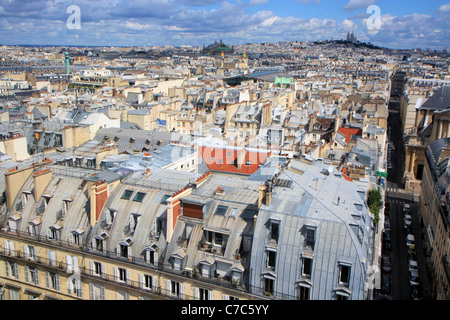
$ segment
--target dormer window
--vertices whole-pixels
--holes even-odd
[[[84,231],[84,229],[80,228],[78,228],[74,230],[69,234],[69,243],[72,244],[81,245],[82,243],[82,239]]]
[[[100,235],[94,236],[94,238],[92,240],[92,247],[96,250],[102,252],[104,252],[105,248],[105,242],[108,237],[107,233],[106,232],[102,232]]]
[[[133,194],[133,191],[131,190],[125,190],[121,197],[121,199],[128,200],[130,199],[132,194]]]
[[[127,258],[127,259],[131,258],[131,245],[133,244],[133,240],[132,239],[128,237],[123,241],[119,242],[117,250],[117,253],[118,257]]]
[[[305,244],[306,246],[312,248],[310,249],[314,249],[316,234],[316,227],[314,226],[306,226]]]
[[[49,227],[47,238],[51,240],[60,240],[61,234],[62,225],[61,227],[59,224],[55,224],[51,226],[50,225],[50,229]]]
[[[142,192],[137,192],[134,198],[133,197],[133,201],[139,202],[143,202],[142,201],[146,194]]]
[[[145,248],[144,249],[144,258],[146,262],[146,263],[155,265],[154,264],[158,261],[157,250],[158,252],[158,245],[155,243],[153,243],[153,244]]]
[[[110,209],[106,212],[105,221],[107,226],[111,226],[114,221],[115,217],[117,213],[117,211],[118,210],[109,208]]]
[[[138,224],[139,220],[141,216],[140,214],[132,213],[131,212],[129,219],[129,228],[130,232],[134,233]]]
[[[67,214],[69,209],[72,202],[72,199],[63,199],[63,214],[65,215]]]
[[[271,221],[270,230],[270,239],[273,241],[278,242],[279,234],[279,226],[280,222],[278,221]]]

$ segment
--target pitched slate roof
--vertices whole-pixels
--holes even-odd
[[[441,110],[450,108],[450,86],[443,86],[437,90],[434,94],[419,107],[419,109],[434,110]]]

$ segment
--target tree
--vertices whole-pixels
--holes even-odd
[[[380,210],[382,206],[381,195],[380,191],[376,189],[374,189],[369,192],[368,200],[368,204],[370,211],[374,216],[374,220],[373,222],[376,226],[379,220],[379,210]]]

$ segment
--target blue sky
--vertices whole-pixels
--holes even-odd
[[[228,44],[240,44],[250,42],[276,42],[286,40],[311,40],[344,39],[349,30],[354,31],[359,40],[392,48],[420,48],[443,49],[450,46],[450,0],[445,1],[342,0],[155,0],[0,0],[0,43],[7,44],[97,45],[126,46],[183,45],[207,45],[221,39]],[[80,29],[73,29],[72,10],[67,14],[67,9],[71,4],[79,7]],[[367,13],[367,8],[374,4],[379,10],[379,17],[376,29],[367,27],[374,17],[373,12]]]

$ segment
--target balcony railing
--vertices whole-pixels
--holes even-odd
[[[170,264],[163,262],[160,254],[160,261],[155,261],[154,264],[148,263],[145,258],[132,256],[128,257],[123,257],[119,255],[114,251],[99,251],[92,247],[72,243],[62,240],[49,240],[46,236],[36,235],[31,235],[27,232],[18,231],[14,232],[9,231],[8,235],[13,237],[15,236],[21,240],[25,239],[29,239],[47,244],[65,248],[82,253],[87,253],[92,255],[114,260],[114,262],[122,262],[140,266],[155,270],[162,271],[171,274],[192,279],[193,277],[197,281],[208,283],[223,287],[239,289],[241,291],[249,292],[243,280],[236,282],[229,278],[216,275],[207,276],[203,275],[199,277],[191,273],[184,270],[177,270]],[[43,266],[57,268],[61,270],[68,270],[68,265],[63,261],[58,261],[50,260],[44,257],[35,256],[34,259],[28,258],[26,259],[22,251],[14,249],[14,253],[10,254],[0,249],[0,256],[8,256],[28,261]],[[0,233],[5,233],[5,231],[0,231]]]

